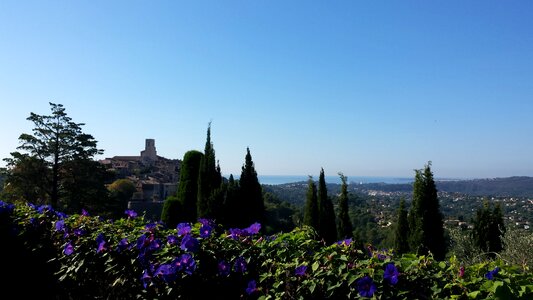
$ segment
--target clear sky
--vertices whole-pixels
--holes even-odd
[[[349,176],[390,176],[411,177],[430,160],[435,177],[503,177],[517,175],[533,176],[533,1],[255,1],[21,1],[2,0],[0,4],[0,158],[7,157],[18,145],[18,135],[31,132],[32,124],[26,120],[30,113],[50,114],[49,102],[62,103],[75,122],[85,123],[84,131],[94,136],[107,157],[118,155],[139,155],[146,138],[154,138],[159,156],[180,159],[187,150],[203,150],[208,122],[212,121],[212,140],[223,174],[239,174],[249,146],[259,175],[318,175],[322,166],[328,176],[342,172]]]

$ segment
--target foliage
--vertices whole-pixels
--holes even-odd
[[[105,200],[106,192],[104,184],[109,180],[103,167],[91,158],[98,154],[102,154],[103,150],[96,148],[97,142],[90,134],[83,133],[82,129],[83,123],[75,123],[67,114],[62,104],[49,103],[51,107],[51,115],[39,115],[32,112],[27,120],[32,122],[34,126],[32,130],[33,134],[24,133],[20,135],[19,140],[21,144],[17,149],[23,151],[11,153],[12,157],[5,159],[8,169],[6,182],[8,187],[4,192],[12,196],[8,198],[41,203],[50,203],[56,210],[62,204],[62,208],[72,212],[77,211],[79,207],[91,205],[90,201],[97,199]],[[80,186],[84,186],[84,190],[79,190]]]
[[[263,197],[265,201],[265,223],[264,234],[273,234],[281,232],[290,232],[296,227],[296,223],[295,216],[297,213],[297,209],[293,206],[286,202],[279,199],[274,195],[270,193],[264,193]]]
[[[339,173],[342,183],[341,188],[341,192],[338,203],[338,223],[337,230],[339,239],[344,239],[349,238],[353,236],[353,229],[351,221],[349,215],[348,202],[347,179],[342,173]]]
[[[319,228],[319,211],[317,195],[317,190],[316,185],[312,177],[313,176],[309,176],[308,182],[308,186],[304,211],[303,224],[311,227],[318,231]]]
[[[318,191],[318,195],[319,225],[318,232],[321,238],[322,238],[328,243],[334,242],[337,238],[336,219],[334,210],[332,202],[328,195],[328,193],[325,181],[324,171],[322,168],[319,176]]]
[[[482,208],[477,209],[476,215],[473,221],[474,227],[472,233],[472,237],[476,246],[483,252],[490,253],[494,256],[503,250],[503,245],[502,236],[505,232],[505,229],[501,207],[498,202],[493,208],[486,199]]]
[[[265,211],[262,188],[259,182],[249,148],[247,148],[247,152],[245,158],[245,162],[242,168],[241,174],[239,181],[238,204],[233,207],[237,214],[235,219],[231,220],[234,225],[231,226],[242,227],[255,222],[263,222]]]
[[[425,254],[432,253],[436,258],[440,259],[444,258],[446,251],[446,246],[444,236],[443,217],[440,211],[439,201],[431,167],[430,161],[423,170],[415,170],[415,180],[413,186],[413,198],[409,215],[409,239],[410,249],[420,254]]]
[[[215,190],[219,189],[222,183],[222,179],[219,166],[217,166],[214,148],[211,139],[211,123],[209,123],[207,131],[207,137],[203,155],[200,161],[199,175],[198,178],[197,213],[198,217],[213,217],[217,212],[215,208],[219,206],[217,202],[220,198],[215,195]]]
[[[408,220],[407,211],[405,207],[405,200],[402,198],[400,201],[400,205],[397,212],[398,216],[397,223],[395,227],[395,235],[394,248],[398,254],[408,253],[409,249],[408,239],[409,233],[409,227]]]
[[[164,202],[161,214],[161,221],[171,227],[175,227],[179,222],[187,218],[189,216],[184,215],[184,210],[182,202],[174,195],[167,197]]]
[[[226,230],[202,218],[197,224],[181,223],[175,228],[168,228],[162,223],[146,223],[143,218],[128,210],[127,218],[111,221],[85,214],[65,215],[49,207],[23,203],[16,205],[0,202],[0,228],[4,234],[10,227],[19,232],[17,239],[24,241],[27,247],[37,254],[48,249],[51,256],[50,266],[57,268],[55,274],[57,282],[50,288],[56,291],[55,299],[201,299],[206,298],[229,299],[345,299],[370,297],[378,299],[524,299],[533,297],[533,273],[501,260],[486,261],[470,265],[464,264],[454,256],[442,261],[436,260],[431,256],[408,254],[400,256],[385,250],[378,251],[371,246],[361,249],[350,239],[326,245],[316,239],[316,232],[310,227],[297,228],[292,232],[269,236],[259,236],[260,224],[256,223],[246,228]]]
[[[190,150],[184,154],[181,167],[180,174],[179,184],[177,192],[177,200],[181,203],[183,212],[182,211],[183,221],[190,222],[197,220],[197,210],[198,188],[198,180],[200,165],[203,155],[201,152],[194,150]],[[167,222],[171,226],[175,226],[178,222]],[[179,214],[179,212],[175,210],[171,210],[171,213]],[[162,220],[166,222],[166,220],[162,218]]]

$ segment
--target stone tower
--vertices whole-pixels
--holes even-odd
[[[156,161],[157,161],[157,154],[155,146],[155,140],[153,139],[146,139],[145,142],[145,150],[141,151],[141,160],[145,163],[151,164],[152,163]]]

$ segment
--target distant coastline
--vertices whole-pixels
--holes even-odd
[[[347,176],[348,182],[350,184],[380,183],[393,184],[404,184],[413,182],[414,178],[388,177],[382,177],[360,176]],[[302,182],[307,182],[309,177],[305,175],[258,175],[258,178],[261,184],[272,185],[285,184],[289,183]],[[337,184],[341,184],[340,176],[324,176],[327,183]],[[314,176],[313,179],[318,181],[318,176]]]
[[[350,184],[373,184],[377,183],[392,184],[410,184],[414,181],[414,177],[405,177],[383,176],[347,176],[348,182]],[[307,182],[309,176],[305,175],[258,175],[259,183],[267,185],[276,185],[294,183],[303,182]],[[496,178],[484,178],[486,179],[478,178],[440,178],[436,177],[435,182],[456,182],[461,181],[484,180],[493,180]],[[326,182],[332,184],[341,184],[340,176],[325,176]],[[312,178],[316,181],[319,179],[317,175]],[[240,177],[234,175],[236,180]]]

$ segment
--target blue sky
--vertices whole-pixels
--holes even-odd
[[[181,158],[187,150],[203,150],[208,122],[212,121],[212,139],[223,173],[239,174],[249,146],[259,175],[318,175],[322,166],[328,176],[342,172],[349,176],[390,176],[411,177],[430,160],[436,177],[501,177],[517,175],[533,176],[533,2],[523,1],[248,1],[0,1],[0,102],[2,109],[0,121],[0,157],[6,157],[17,147],[19,134],[31,131],[32,124],[26,120],[30,113],[49,114],[49,102],[62,103],[74,121],[84,123],[84,131],[93,135],[107,156],[139,154],[146,138],[155,138],[158,154],[170,158]]]

